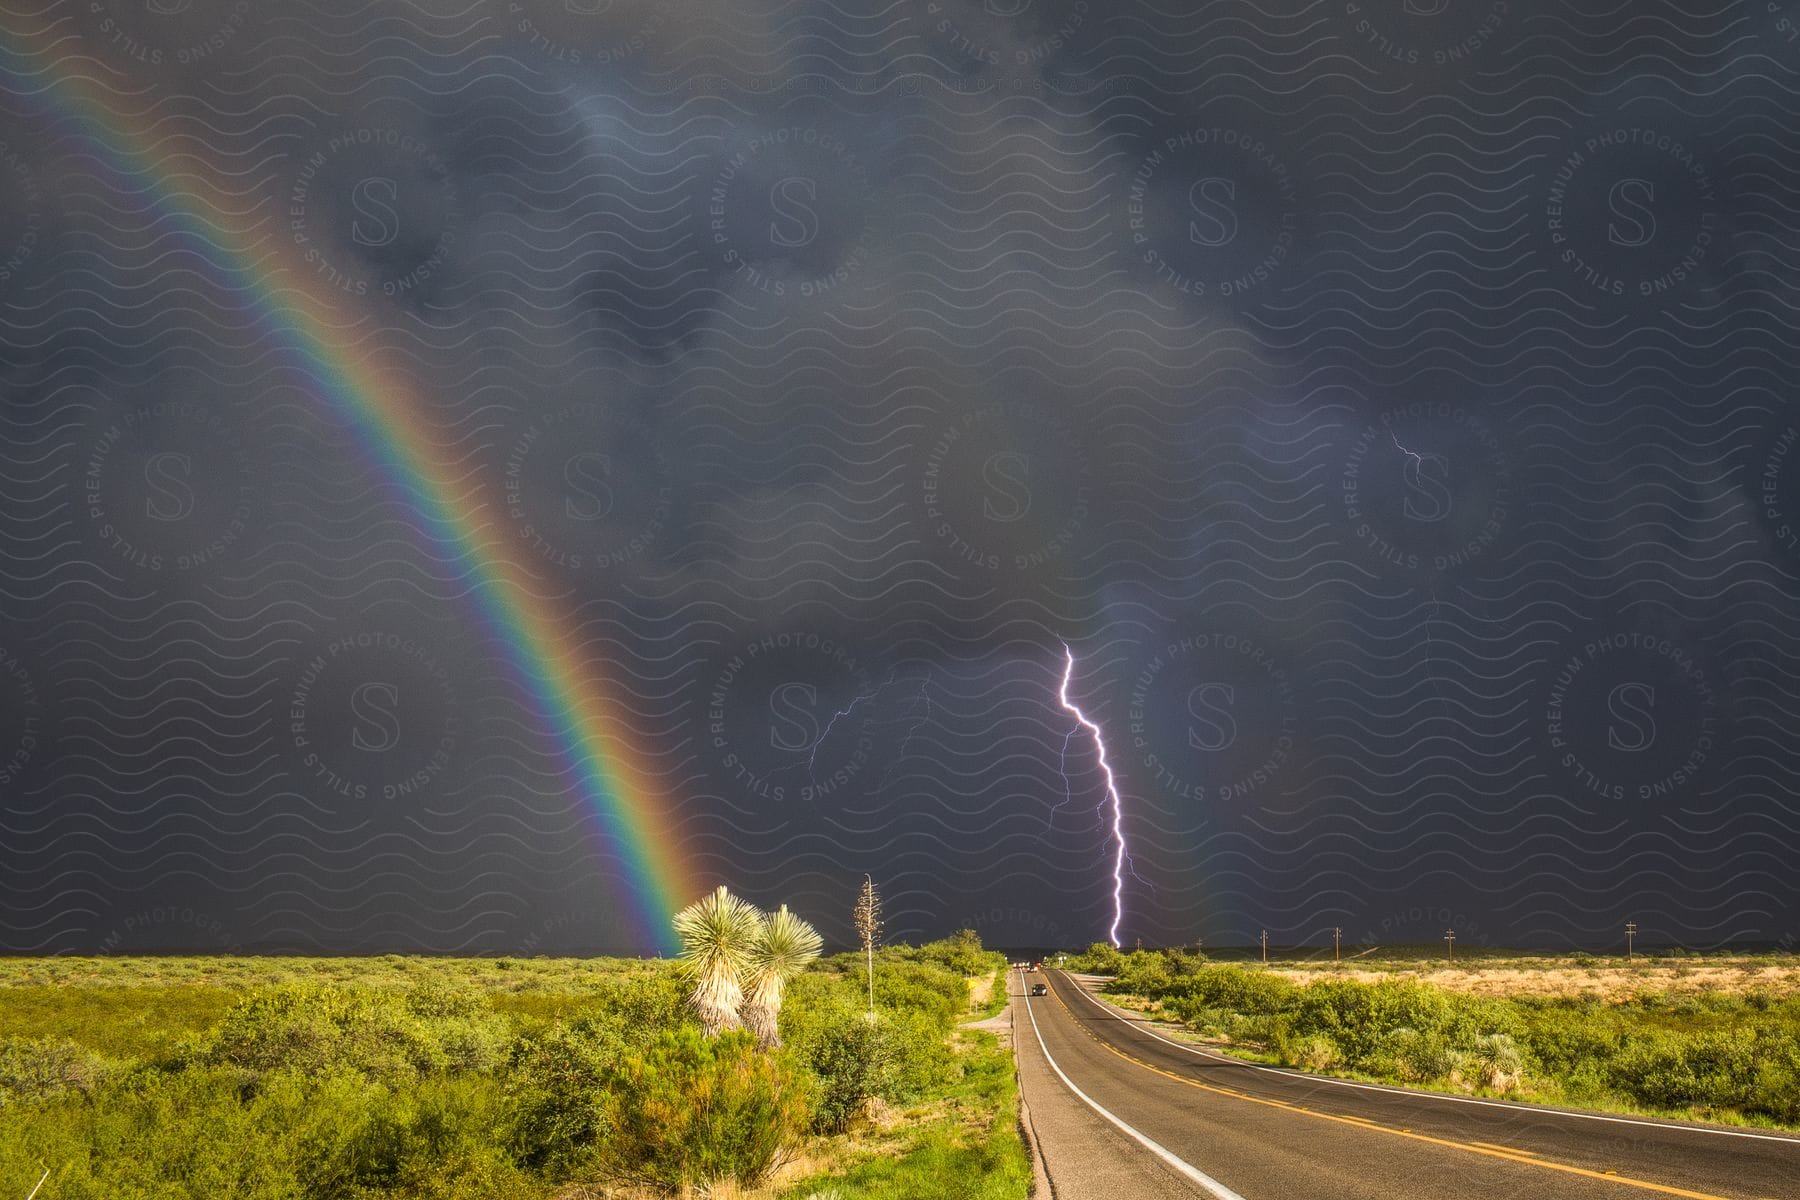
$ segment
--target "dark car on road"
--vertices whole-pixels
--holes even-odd
[[[1040,982],[1033,985],[1031,991],[1031,996],[1043,996],[1048,992],[1045,984]]]

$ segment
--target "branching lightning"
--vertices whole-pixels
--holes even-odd
[[[1103,730],[1071,700],[1069,694],[1075,663],[1071,648],[1065,643],[1065,668],[1058,694],[1060,703],[1093,738],[1098,762],[1104,775],[1115,847],[1113,874],[1114,917],[1109,930],[1109,941],[1115,947],[1119,946],[1119,927],[1122,922],[1124,877],[1128,858],[1122,818],[1122,801],[1114,774],[1107,758]]]
[[[855,696],[846,707],[835,712],[826,723],[811,747],[807,763],[808,777],[817,785],[816,763],[819,752],[838,722],[847,717],[859,706],[880,696],[899,682],[899,669],[895,668],[883,682],[869,691]],[[922,676],[917,690],[902,719],[910,722],[908,731],[900,743],[898,752],[874,790],[878,793],[884,787],[894,768],[905,755],[918,730],[931,715],[930,699],[927,690],[929,679]],[[922,703],[925,714],[914,719]]]
[[[1069,747],[1077,733],[1083,732],[1082,726],[1076,724],[1066,735],[1060,751],[1058,768],[1065,785],[1065,797],[1051,810],[1053,814],[1061,811],[1074,801],[1072,781],[1069,776],[1067,762]],[[1134,860],[1127,854],[1124,865],[1130,876],[1148,890],[1155,891],[1155,885],[1136,870]],[[1104,820],[1103,809],[1097,809],[1102,815]]]
[[[1070,729],[1064,740],[1059,758],[1059,773],[1065,782],[1065,798],[1051,811],[1059,812],[1067,805],[1073,802],[1072,785],[1068,775],[1067,760],[1069,745],[1081,727],[1077,726]]]
[[[807,765],[808,775],[817,784],[816,769],[816,761],[820,749],[828,738],[838,721],[848,716],[861,704],[874,699],[883,693],[895,682],[897,671],[890,674],[887,680],[870,691],[856,696],[850,702],[848,706],[835,712],[826,723],[811,747]]]
[[[898,749],[871,794],[878,796],[884,791],[895,770],[904,762],[914,739],[926,721],[930,720],[933,714],[930,697],[928,693],[929,677],[921,677],[918,689],[903,718],[910,722],[906,735],[901,739]],[[924,710],[923,715],[916,716],[922,704]]]
[[[1423,630],[1425,641],[1425,668],[1441,707],[1448,713],[1448,705],[1432,667],[1436,654],[1435,641],[1432,630],[1432,621],[1441,615],[1441,607],[1438,595],[1438,576],[1434,573],[1431,577],[1428,589],[1429,608],[1423,623]],[[1443,456],[1433,453],[1423,453],[1409,449],[1398,441],[1397,433],[1390,427],[1390,438],[1398,451],[1413,462],[1416,468],[1422,471],[1426,458],[1445,463]]]
[[[1399,443],[1396,432],[1390,427],[1390,437],[1397,450],[1404,456],[1412,460],[1417,467],[1422,467],[1426,459],[1441,460],[1442,456],[1432,453],[1425,453],[1412,450]]]

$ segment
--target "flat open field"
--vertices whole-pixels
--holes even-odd
[[[1757,991],[1781,997],[1800,993],[1800,955],[1778,952],[1669,956],[1664,952],[1639,954],[1635,958],[1497,951],[1458,955],[1454,965],[1447,963],[1439,946],[1437,953],[1388,950],[1356,955],[1346,954],[1340,964],[1331,963],[1328,951],[1316,959],[1288,959],[1272,954],[1269,969],[1302,984],[1314,978],[1347,978],[1368,982],[1398,977],[1413,978],[1450,991],[1486,996],[1592,996],[1616,1002],[1652,992],[1678,996],[1686,994],[1737,994]]]
[[[163,1051],[180,1035],[209,1029],[245,996],[282,986],[311,983],[404,991],[428,984],[482,992],[498,1012],[543,1018],[577,1014],[592,998],[614,994],[626,981],[651,979],[668,971],[667,963],[635,959],[453,959],[395,956],[373,958],[195,957],[0,958],[0,1031],[15,1037],[66,1037],[102,1054],[128,1059]]]
[[[132,1196],[331,1200],[497,1200],[624,1200],[694,1191],[749,1200],[826,1194],[846,1200],[898,1200],[944,1172],[982,1180],[971,1198],[1022,1198],[1030,1174],[1018,1136],[1011,1059],[990,1030],[964,1028],[996,1010],[998,957],[975,947],[885,947],[875,958],[876,1022],[867,1021],[860,955],[823,959],[791,981],[781,1013],[782,1048],[758,1049],[743,1035],[701,1039],[676,963],[648,959],[191,957],[0,959],[0,1196],[27,1196],[43,1177],[39,1200]]]

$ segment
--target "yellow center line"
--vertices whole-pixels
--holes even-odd
[[[1096,1034],[1073,1013],[1053,987],[1049,993],[1072,1021],[1105,1050],[1139,1067],[1187,1086],[1212,1093],[1311,1117],[1475,1154],[1692,1200],[1731,1200],[1727,1197],[1645,1181],[1608,1171],[1602,1172],[1546,1160],[1530,1153],[1476,1142],[1466,1142],[1432,1136],[1367,1120],[1311,1110],[1280,1100],[1257,1096],[1200,1082],[1149,1063],[1119,1049]]]

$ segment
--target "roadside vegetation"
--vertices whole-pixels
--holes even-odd
[[[1121,952],[1098,944],[1068,959],[1069,968],[1113,975],[1105,989],[1124,1004],[1180,1024],[1203,1039],[1246,1056],[1312,1071],[1435,1089],[1589,1108],[1791,1128],[1800,1127],[1800,991],[1782,986],[1781,964],[1759,964],[1732,988],[1657,987],[1654,962],[1628,986],[1576,986],[1492,994],[1481,988],[1453,989],[1420,977],[1419,963],[1374,975],[1313,963],[1300,970],[1213,961],[1197,950]],[[1562,964],[1578,973],[1603,973],[1599,959]],[[1765,985],[1762,966],[1776,966]],[[1640,970],[1620,962],[1622,974]]]
[[[38,1200],[232,1196],[249,1200],[593,1198],[693,1195],[838,1199],[936,1195],[1005,1200],[1026,1195],[1030,1168],[1019,1138],[1011,1059],[990,1034],[959,1028],[971,1015],[971,981],[986,986],[1000,965],[971,933],[921,947],[883,946],[872,954],[875,1019],[869,1017],[870,956],[860,952],[820,959],[812,929],[785,909],[769,916],[719,896],[695,924],[727,941],[723,964],[686,934],[687,960],[193,958],[0,960],[0,1196],[29,1196],[47,1171]],[[949,1191],[924,1186],[943,1170],[966,1180]]]

